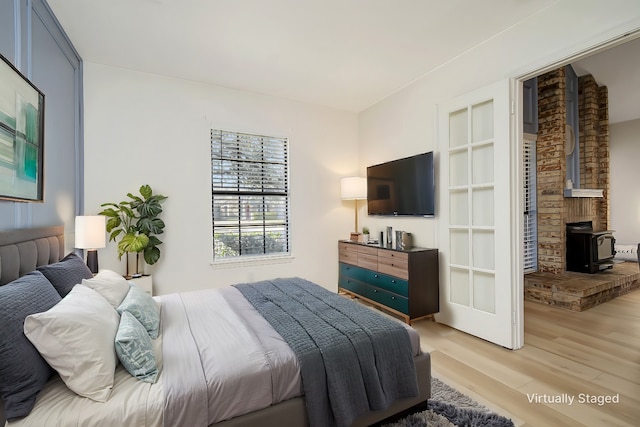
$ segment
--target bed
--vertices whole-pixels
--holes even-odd
[[[185,292],[144,299],[133,285],[108,270],[93,276],[84,271],[77,256],[64,254],[63,227],[0,231],[0,289],[4,300],[45,277],[47,291],[38,288],[38,295],[48,293],[50,283],[60,295],[46,302],[36,310],[27,307],[22,315],[25,333],[35,352],[48,365],[40,375],[41,388],[26,416],[14,416],[29,399],[9,393],[4,383],[1,392],[7,403],[8,427],[60,425],[133,425],[140,426],[193,425],[229,427],[282,425],[283,421],[292,426],[370,425],[425,404],[430,395],[430,356],[420,350],[419,335],[411,328],[300,278],[279,279],[204,291]],[[86,311],[71,335],[64,327],[64,315],[78,316],[75,310]],[[90,328],[94,321],[107,336],[115,335],[115,350],[100,348],[107,340]],[[80,368],[81,363],[70,360],[85,352],[93,353],[83,358],[97,357],[93,364]],[[0,382],[22,370],[8,365],[0,367]],[[102,339],[88,350],[85,341]],[[332,329],[341,330],[337,337],[327,335]],[[312,347],[323,341],[328,345],[319,350]],[[5,414],[0,412],[0,424],[5,424]],[[3,312],[16,305],[5,303]],[[6,357],[5,341],[0,352]],[[3,330],[2,341],[10,340]]]

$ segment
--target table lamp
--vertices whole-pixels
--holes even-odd
[[[360,234],[358,231],[358,200],[367,200],[367,182],[365,177],[345,177],[341,179],[341,196],[342,200],[355,200],[355,232],[351,232],[351,240],[357,241]]]
[[[93,216],[76,216],[75,221],[75,247],[79,249],[87,249],[87,265],[93,274],[98,273],[98,260],[97,249],[106,247],[106,238],[105,217],[101,215]]]

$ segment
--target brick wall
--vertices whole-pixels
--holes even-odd
[[[608,100],[606,87],[599,87],[592,75],[579,78],[579,128],[580,174],[581,188],[604,189],[603,199],[583,198],[565,198],[563,194],[566,180],[566,158],[565,151],[566,129],[566,117],[565,72],[563,67],[538,77],[538,114],[539,128],[537,138],[537,176],[538,226],[538,271],[560,274],[566,270],[565,250],[566,246],[565,224],[569,222],[593,221],[594,229],[599,230],[607,229],[609,222],[609,149]]]
[[[607,230],[610,228],[610,134],[608,108],[608,89],[602,85],[599,89],[599,128],[598,137],[599,141],[598,154],[598,183],[596,188],[603,189],[604,199],[598,199],[599,205],[597,212],[599,216],[599,230]]]
[[[563,190],[566,179],[565,140],[565,121],[566,114],[565,91],[565,72],[563,67],[538,77],[538,120],[539,124],[536,149],[537,163],[538,261],[539,271],[557,273],[565,270],[564,250],[565,246],[564,222],[565,212]]]

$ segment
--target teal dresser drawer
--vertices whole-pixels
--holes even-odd
[[[361,281],[367,281],[368,275],[372,273],[370,271],[350,264],[340,263],[339,266],[339,274],[340,278],[345,277]]]
[[[339,278],[339,287],[344,289],[358,294],[364,296],[366,296],[369,286],[350,278],[341,276]]]
[[[365,281],[377,287],[388,291],[401,296],[407,297],[409,296],[408,289],[408,281],[403,279],[379,273],[368,271],[367,277]]]
[[[401,312],[405,314],[409,313],[408,299],[392,293],[385,290],[381,289],[371,286],[367,286],[366,293],[362,294],[366,297],[386,306]]]

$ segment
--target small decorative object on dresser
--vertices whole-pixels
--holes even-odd
[[[377,247],[345,241],[339,241],[339,291],[366,301],[378,307],[401,317],[408,325],[414,320],[439,312],[439,284],[438,249],[414,248],[407,250],[395,250],[381,246]]]
[[[368,227],[363,227],[362,238],[362,242],[364,243],[368,243],[370,239],[370,232]]]
[[[408,250],[412,248],[412,234],[404,231],[396,231],[396,235],[395,250]]]

